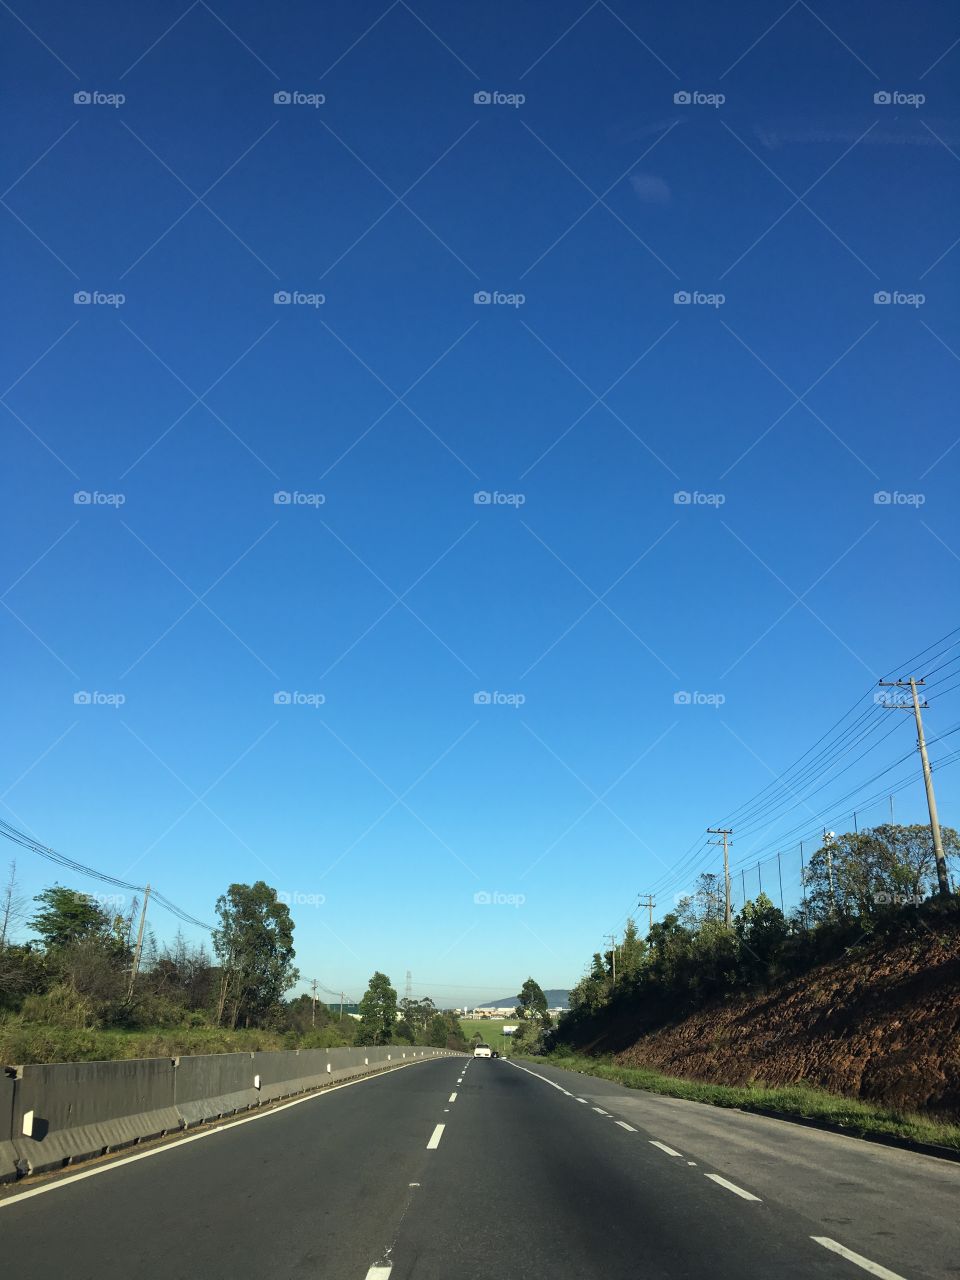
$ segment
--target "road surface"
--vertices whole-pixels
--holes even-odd
[[[21,1280],[66,1276],[74,1280],[300,1280],[477,1280],[496,1275],[514,1280],[853,1280],[866,1275],[921,1280],[960,1278],[960,1166],[770,1120],[630,1091],[611,1083],[529,1063],[455,1058],[419,1064],[330,1090],[222,1128],[9,1188],[0,1199],[0,1248],[7,1273]]]

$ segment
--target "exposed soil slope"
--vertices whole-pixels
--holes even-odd
[[[628,1047],[622,1018],[605,1045],[595,1040],[593,1049],[619,1049],[614,1058],[624,1066],[648,1066],[672,1075],[725,1084],[763,1083],[777,1085],[806,1081],[836,1093],[953,1120],[960,1118],[960,930],[949,927],[896,943],[876,943],[818,967],[766,993],[746,996],[690,1014],[678,1023],[641,1032],[637,1021]]]

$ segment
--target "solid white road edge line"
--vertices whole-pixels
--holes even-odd
[[[568,1091],[562,1088],[562,1086],[553,1081],[548,1078],[510,1061],[509,1059],[505,1059],[508,1064],[548,1084],[569,1097],[573,1095]]]
[[[615,1123],[620,1127],[630,1132],[638,1132],[635,1128],[627,1123],[621,1120],[617,1120]]]
[[[372,1081],[419,1063],[412,1061],[395,1067],[390,1070],[373,1073],[360,1079],[328,1087],[281,1104],[259,1113],[231,1120],[189,1135],[174,1139],[168,1144],[117,1159],[98,1167],[88,1169],[24,1191],[11,1196],[0,1198],[0,1210],[25,1199],[56,1190],[80,1180],[103,1174],[134,1162],[176,1150],[190,1143],[211,1137],[244,1124],[268,1118],[296,1105],[326,1097],[339,1090]]]
[[[426,1150],[432,1150],[437,1149],[441,1138],[445,1128],[445,1124],[441,1123],[436,1125],[427,1145]]]
[[[871,1274],[885,1280],[905,1280],[902,1276],[884,1267],[872,1262],[868,1259],[846,1248],[830,1238],[811,1236],[810,1238],[817,1243],[859,1266]]]
[[[673,1157],[677,1157],[681,1156],[681,1153],[661,1142],[654,1140],[650,1140],[651,1144]]]
[[[761,1202],[761,1198],[756,1196],[751,1193],[746,1191],[719,1175],[712,1173],[704,1175],[709,1179],[729,1190],[745,1200],[757,1202]]]

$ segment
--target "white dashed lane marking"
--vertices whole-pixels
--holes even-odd
[[[635,1128],[627,1123],[621,1120],[617,1120],[615,1123],[620,1127],[630,1132],[638,1132]]]
[[[456,1091],[450,1094],[448,1101],[451,1103],[455,1102],[457,1098],[457,1093]]]
[[[441,1123],[436,1125],[432,1134],[427,1144],[427,1150],[433,1150],[438,1147],[445,1128],[445,1124]]]
[[[653,1145],[672,1157],[678,1157],[682,1154],[663,1143],[655,1140],[650,1140],[652,1145]]]
[[[756,1196],[751,1193],[746,1191],[719,1175],[711,1173],[704,1175],[709,1179],[722,1186],[747,1201],[761,1202],[761,1198]]]
[[[594,1106],[592,1109],[597,1113],[606,1116],[610,1114],[601,1108]]]
[[[884,1280],[905,1280],[902,1276],[848,1249],[829,1238],[812,1236],[811,1239],[822,1246],[860,1267],[867,1272]]]

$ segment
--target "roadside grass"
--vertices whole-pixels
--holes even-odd
[[[840,1126],[857,1136],[884,1135],[960,1150],[960,1125],[940,1122],[880,1105],[835,1095],[807,1083],[779,1086],[756,1084],[729,1086],[667,1076],[652,1069],[622,1067],[610,1061],[560,1051],[532,1061],[546,1062],[559,1068],[600,1077],[626,1086],[676,1098],[760,1113],[776,1113]]]
[[[345,1039],[330,1027],[300,1035],[250,1029],[231,1030],[212,1027],[159,1028],[134,1030],[114,1029],[84,1029],[25,1023],[14,1018],[0,1024],[0,1065],[159,1057],[281,1049],[331,1047],[345,1043]]]

